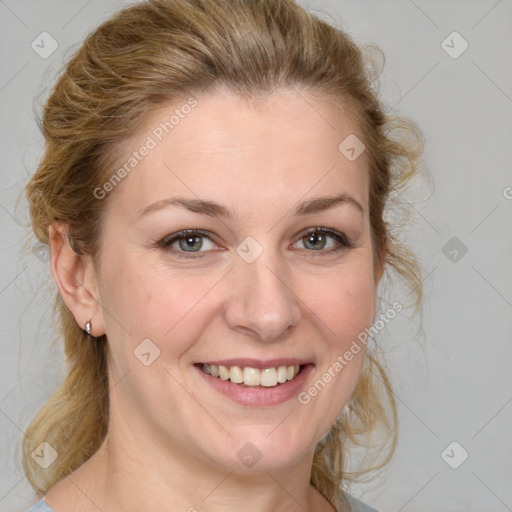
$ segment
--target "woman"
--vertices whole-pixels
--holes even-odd
[[[385,456],[359,473],[381,467],[392,455],[396,437],[396,415],[389,380],[366,343],[377,315],[377,288],[386,268],[394,268],[411,283],[419,303],[422,294],[415,258],[398,242],[383,217],[389,193],[416,173],[422,145],[422,135],[412,122],[383,115],[361,51],[346,34],[315,17],[290,0],[158,0],[141,2],[119,12],[92,33],[69,62],[45,106],[42,127],[47,145],[41,163],[26,189],[35,235],[50,247],[52,273],[58,288],[57,301],[69,370],[66,381],[30,425],[24,443],[24,469],[40,500],[31,510],[63,512],[165,510],[338,511],[376,510],[343,491],[359,472],[348,470],[349,448],[360,445],[379,427],[389,433],[381,447]],[[403,307],[395,302],[378,320],[393,318]]]

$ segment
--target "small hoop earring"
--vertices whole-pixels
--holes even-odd
[[[91,331],[92,327],[91,322],[92,321],[88,320],[85,325],[85,329],[84,330],[87,335],[91,336]]]

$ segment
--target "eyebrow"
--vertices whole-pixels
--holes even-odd
[[[176,197],[158,201],[147,206],[140,210],[137,215],[137,219],[139,219],[147,214],[165,209],[171,206],[181,206],[193,212],[213,217],[219,217],[227,219],[231,219],[235,217],[233,211],[216,202],[198,199],[181,197]],[[344,204],[354,206],[363,215],[365,211],[364,207],[355,199],[351,196],[347,194],[342,194],[335,196],[319,197],[308,200],[301,203],[293,210],[293,215],[300,216],[322,212]]]

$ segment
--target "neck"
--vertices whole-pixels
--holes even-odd
[[[166,440],[159,440],[155,435],[144,435],[138,430],[136,435],[132,425],[117,425],[115,421],[111,421],[109,433],[99,450],[71,476],[73,485],[80,490],[82,499],[88,502],[91,510],[100,509],[104,512],[122,510],[126,512],[144,511],[179,510],[190,512],[226,512],[243,510],[250,503],[251,512],[275,512],[334,511],[333,507],[309,484],[313,453],[309,453],[292,466],[280,470],[236,472],[195,458],[178,446],[170,446]],[[88,510],[86,502],[82,510]]]

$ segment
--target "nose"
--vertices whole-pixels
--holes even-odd
[[[270,255],[270,251],[264,251],[256,260],[250,263],[238,258],[230,275],[229,288],[225,315],[226,321],[231,328],[261,341],[270,342],[280,340],[285,335],[289,334],[299,322],[301,317],[300,300],[293,291],[285,264],[277,255]]]

